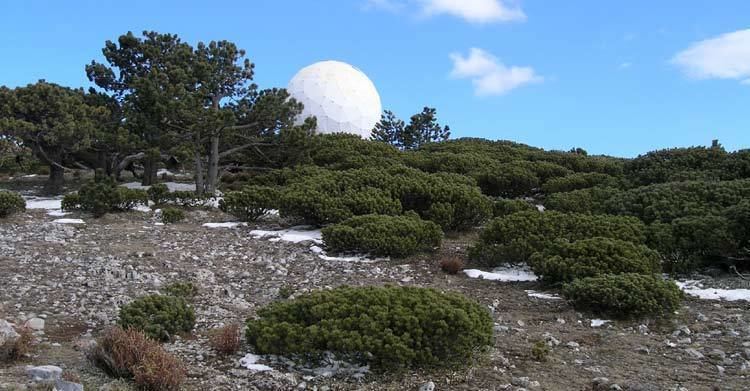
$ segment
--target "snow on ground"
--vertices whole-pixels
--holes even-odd
[[[65,216],[71,214],[68,212],[63,212],[62,210],[56,209],[58,210],[49,210],[47,211],[47,215],[56,217],[60,217]]]
[[[490,272],[487,272],[476,269],[467,269],[463,271],[469,278],[482,278],[488,280],[509,282],[516,281],[537,281],[537,277],[528,267],[522,266],[503,266],[494,269]]]
[[[240,222],[225,222],[223,223],[206,223],[202,224],[203,227],[212,228],[235,228],[239,226],[246,226],[247,224],[248,223]]]
[[[321,245],[322,241],[322,235],[320,229],[309,229],[309,227],[302,226],[298,226],[287,229],[279,230],[254,230],[250,231],[250,235],[256,238],[269,238],[270,241],[284,241],[296,243],[309,240]]]
[[[45,198],[39,197],[29,196],[31,197],[24,197],[26,204],[26,209],[34,209],[57,210],[61,210],[61,205],[62,197]]]
[[[167,187],[171,191],[196,191],[195,183],[189,183],[167,182],[163,182]],[[144,186],[137,182],[131,182],[125,183],[120,185],[130,189],[136,189],[147,190],[151,186]]]
[[[687,280],[685,281],[675,281],[676,283],[686,294],[707,300],[746,301],[750,301],[750,289],[729,289],[707,288],[703,288],[701,281],[691,280]]]
[[[63,224],[85,224],[85,222],[81,219],[61,218],[62,219],[57,219],[53,220],[54,223]]]
[[[525,290],[529,297],[532,297],[547,300],[561,300],[562,298],[557,295],[542,292],[538,292],[533,290]]]
[[[134,207],[133,210],[146,213],[151,213],[152,209],[148,206],[139,204]]]
[[[267,239],[274,242],[279,241],[284,241],[298,243],[305,241],[310,241],[313,243],[310,247],[310,251],[318,255],[319,258],[328,261],[369,263],[387,260],[390,258],[371,258],[364,254],[333,256],[328,255],[320,245],[323,243],[320,229],[311,229],[307,226],[297,226],[289,229],[277,230],[254,230],[250,231],[250,235],[259,239]]]
[[[264,371],[269,371],[274,369],[270,367],[262,364],[257,364],[257,362],[260,358],[259,356],[249,353],[240,359],[240,364],[247,369],[255,372]]]
[[[611,322],[610,320],[594,319],[592,319],[591,322],[591,327],[600,327],[606,324]]]

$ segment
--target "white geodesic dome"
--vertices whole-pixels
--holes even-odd
[[[302,113],[296,120],[297,124],[301,124],[308,117],[315,116],[317,120],[317,133],[352,133],[368,139],[376,123],[380,120],[382,108],[379,95],[373,83],[362,71],[346,63],[335,61],[322,61],[303,68],[291,80],[287,89],[291,96],[305,106]]]

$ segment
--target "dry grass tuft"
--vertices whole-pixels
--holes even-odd
[[[0,346],[0,360],[10,362],[17,361],[23,358],[32,351],[34,339],[33,332],[29,327],[23,327],[15,330],[19,335],[19,337],[11,342],[7,342],[2,346]]]
[[[443,258],[440,262],[440,266],[443,271],[448,274],[456,274],[461,271],[465,267],[465,263],[462,259],[456,256],[447,256]]]
[[[210,338],[210,344],[212,348],[222,355],[230,355],[235,353],[239,350],[241,342],[240,326],[237,324],[230,324],[213,331],[213,332]]]
[[[143,332],[133,329],[124,330],[119,327],[113,327],[105,332],[103,336],[97,340],[97,345],[87,352],[87,358],[95,365],[99,367],[112,376],[120,378],[132,378],[139,387],[148,390],[160,391],[177,390],[185,379],[186,373],[184,366],[178,359],[169,353],[157,342],[148,338]]]

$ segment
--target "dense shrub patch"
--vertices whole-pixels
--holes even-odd
[[[539,252],[533,254],[530,258],[530,263],[536,275],[540,275],[545,283],[553,283],[568,282],[578,278],[591,277],[603,274],[617,274],[630,273],[653,274],[661,271],[659,254],[645,246],[611,238],[596,237],[572,242],[561,240],[556,240]]]
[[[25,201],[20,194],[13,192],[0,190],[0,218],[6,217],[18,212],[24,211],[26,207]]]
[[[380,256],[404,257],[422,251],[429,251],[439,246],[442,238],[442,231],[436,223],[422,220],[416,214],[400,216],[372,215],[356,216],[337,224],[322,229],[323,242],[328,250],[336,252],[360,252]]]
[[[234,191],[227,193],[219,203],[219,207],[223,212],[228,213],[245,222],[252,222],[263,216],[273,209],[277,209],[280,197],[280,193],[276,188],[261,186],[246,186],[240,191]]]
[[[472,259],[478,260],[492,266],[510,262],[526,262],[533,253],[543,250],[553,239],[562,239],[572,241],[596,237],[616,238],[642,244],[645,240],[645,225],[636,218],[622,216],[571,214],[550,211],[542,213],[531,211],[517,213],[504,217],[496,218],[487,225],[480,235],[479,239],[470,249],[469,254]]]
[[[379,369],[457,364],[464,363],[479,349],[491,343],[493,323],[489,312],[482,306],[457,293],[442,293],[432,289],[412,287],[341,287],[300,296],[290,301],[277,302],[258,311],[258,319],[247,320],[246,338],[258,353],[314,357],[326,351],[330,351],[356,361],[370,364]]]
[[[499,198],[494,201],[493,212],[494,217],[501,217],[509,215],[517,212],[526,211],[537,211],[537,207],[529,201],[517,199],[507,199]]]
[[[162,183],[151,185],[147,191],[148,197],[155,205],[160,205],[164,203],[170,199],[168,195],[170,192],[167,186]]]
[[[141,330],[150,337],[159,340],[169,340],[175,333],[191,331],[194,325],[195,317],[193,310],[182,297],[155,295],[149,295],[140,298],[122,307],[119,314],[118,324],[124,328],[132,327]]]
[[[549,194],[545,199],[544,204],[547,209],[563,212],[586,213],[597,213],[595,214],[607,213],[607,203],[612,199],[620,195],[622,190],[610,187],[602,187],[596,186],[596,187]]]
[[[120,211],[124,211],[132,209],[139,205],[148,205],[148,195],[145,191],[137,189],[130,189],[123,187],[117,186],[116,182],[111,177],[103,177],[89,181],[82,186],[77,193],[72,193],[65,196],[62,201],[62,210],[80,210],[91,213],[96,217],[100,217],[107,213]]]
[[[652,315],[656,316],[669,315],[679,307],[683,294],[674,282],[664,280],[657,276],[632,273],[627,274],[607,275],[578,279],[563,287],[563,295],[578,309],[590,310],[595,313],[618,318],[639,317]]]
[[[483,172],[477,176],[477,182],[483,193],[491,196],[516,197],[532,194],[534,190],[539,187],[540,180],[536,173],[529,168],[512,164],[503,164],[501,167]]]
[[[598,186],[609,187],[615,187],[618,185],[618,181],[615,177],[605,174],[593,172],[594,173],[585,173],[575,173],[562,177],[553,178],[544,183],[541,188],[543,193],[548,194],[571,191]]]
[[[124,330],[119,327],[113,327],[105,332],[91,349],[86,352],[87,359],[111,376],[119,378],[132,378],[138,387],[146,390],[157,391],[165,391],[178,390],[185,379],[186,373],[184,365],[175,357],[169,353],[157,342],[149,338],[142,332],[135,329]]]
[[[163,223],[167,224],[171,224],[176,223],[185,219],[185,214],[183,210],[177,208],[171,207],[166,207],[161,210],[161,219]]]

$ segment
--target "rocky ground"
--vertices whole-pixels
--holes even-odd
[[[0,389],[22,389],[30,383],[25,366],[55,365],[79,377],[86,390],[129,390],[129,383],[112,379],[86,361],[82,348],[114,322],[120,306],[144,294],[159,292],[168,282],[191,281],[200,289],[194,301],[197,321],[194,332],[165,345],[188,365],[189,376],[185,390],[415,390],[422,389],[451,390],[713,390],[750,390],[750,303],[746,301],[714,301],[689,298],[673,320],[629,322],[612,321],[592,328],[592,316],[576,312],[562,300],[532,297],[527,290],[542,290],[536,282],[498,282],[442,273],[435,261],[444,253],[464,254],[470,237],[447,238],[440,253],[403,260],[382,260],[368,263],[324,260],[311,250],[311,241],[295,243],[253,237],[249,231],[258,227],[206,228],[202,223],[227,221],[231,218],[214,209],[189,211],[187,221],[161,227],[152,213],[132,212],[96,218],[75,214],[65,218],[82,218],[86,224],[58,224],[45,210],[35,209],[0,221],[0,319],[34,327],[37,341],[34,351],[25,361],[0,365]],[[465,368],[416,371],[388,374],[366,374],[363,378],[303,370],[262,359],[275,370],[257,372],[241,367],[240,360],[251,350],[246,345],[236,356],[218,357],[207,344],[210,330],[225,324],[244,321],[264,305],[279,299],[280,289],[291,291],[292,295],[340,285],[414,285],[462,292],[491,308],[496,324],[496,340],[489,352]],[[543,340],[550,349],[545,361],[537,361],[532,355],[532,345]],[[273,220],[260,223],[263,230],[280,228]]]

